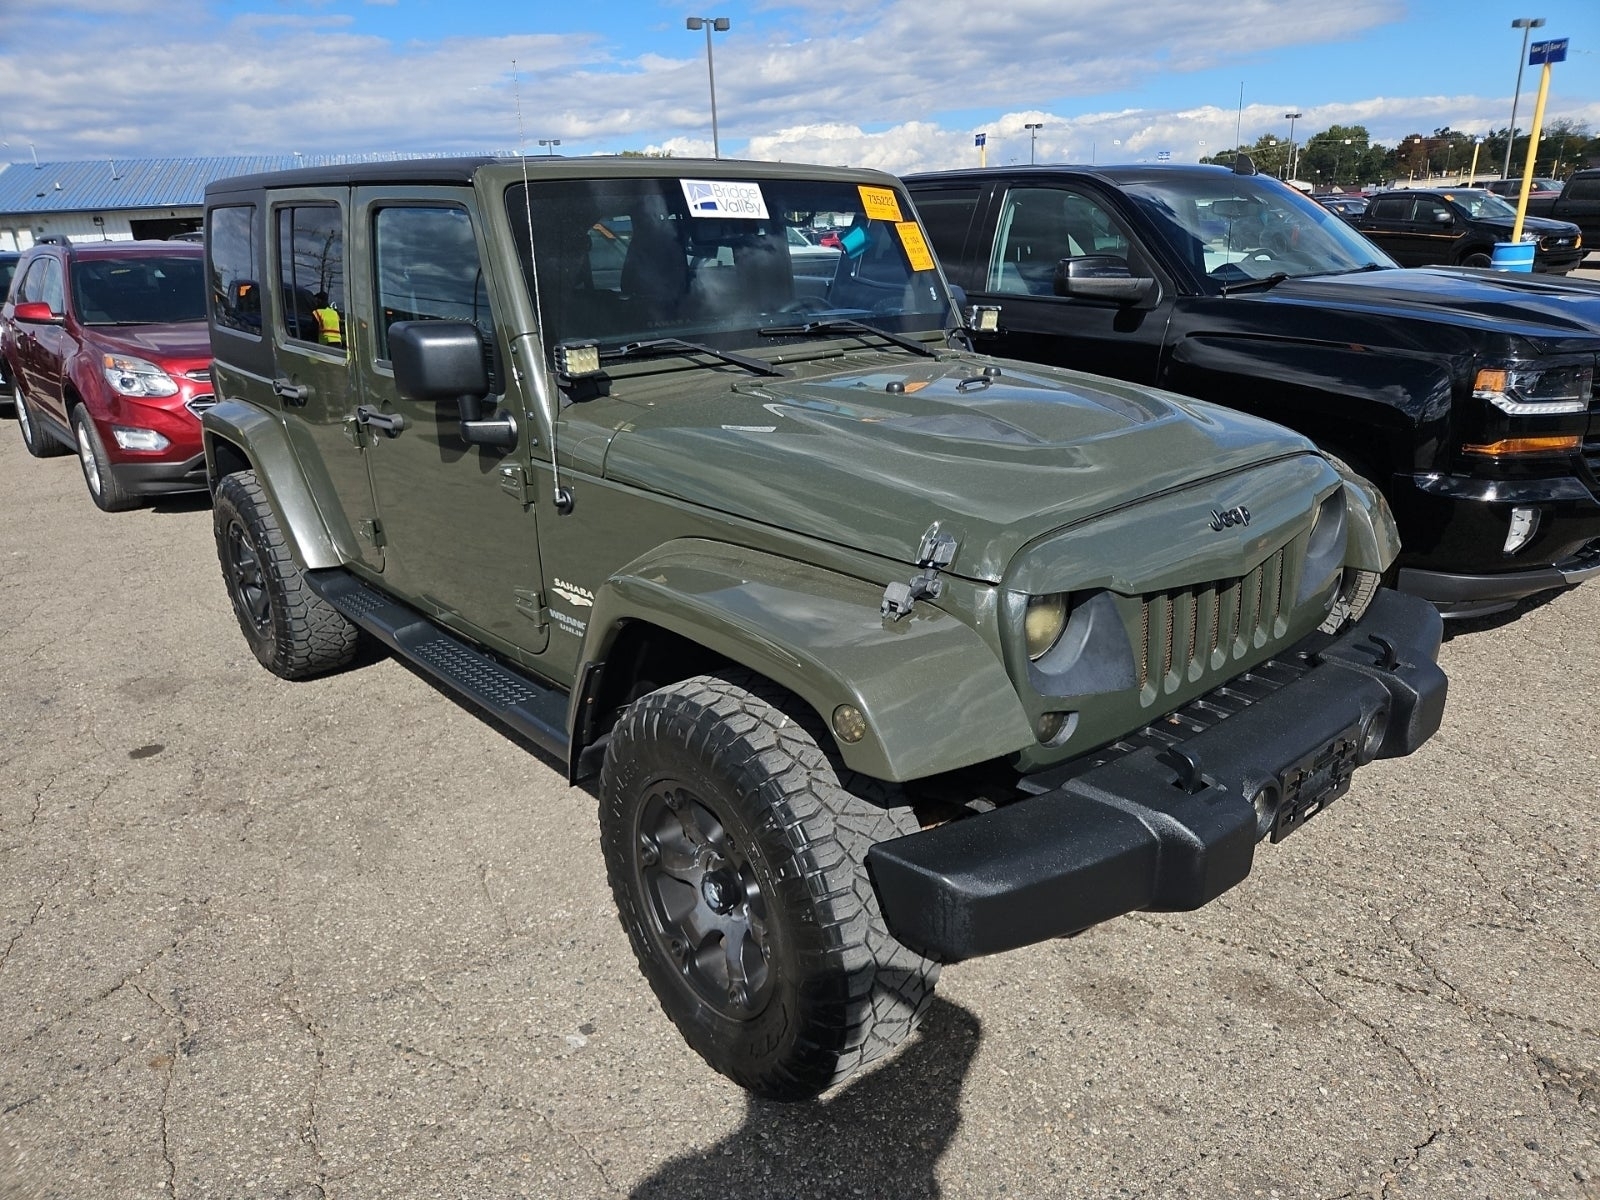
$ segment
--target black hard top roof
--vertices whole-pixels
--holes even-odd
[[[229,177],[209,183],[205,190],[208,200],[224,195],[254,191],[269,187],[280,187],[376,184],[451,184],[470,183],[476,170],[486,164],[500,161],[490,156],[452,157],[334,165]]]

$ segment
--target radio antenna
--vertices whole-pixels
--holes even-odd
[[[523,199],[526,219],[530,266],[528,278],[532,287],[535,310],[540,317],[542,330],[542,307],[537,272],[533,257],[534,247],[531,196],[527,166],[526,142],[520,96],[520,77],[515,59],[512,60],[515,105],[517,118],[519,157],[524,188]],[[551,461],[553,484],[553,502],[558,512],[563,515],[570,513],[575,505],[572,490],[561,483],[557,443],[557,433],[560,416],[560,406],[558,402],[551,407]]]

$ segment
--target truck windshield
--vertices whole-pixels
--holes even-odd
[[[1270,179],[1218,171],[1213,175],[1178,174],[1130,183],[1125,188],[1162,238],[1214,290],[1245,280],[1279,275],[1290,278],[1349,272],[1375,265],[1394,268],[1397,264],[1338,216],[1295,190]]]
[[[816,180],[667,177],[536,181],[507,190],[508,216],[533,288],[546,345],[593,340],[604,346],[669,337],[719,347],[772,346],[774,327],[793,328],[796,339],[809,336],[804,327],[831,319],[852,319],[891,333],[914,335],[945,328],[951,305],[930,251],[902,193],[893,188]]]

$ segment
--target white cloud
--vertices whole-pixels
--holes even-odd
[[[409,42],[358,32],[348,14],[286,5],[264,16],[198,0],[65,0],[30,17],[29,41],[0,50],[0,133],[17,159],[32,141],[43,159],[269,152],[508,149],[558,137],[569,152],[656,149],[682,156],[710,151],[705,63],[694,38],[660,44],[683,53],[623,55],[605,33],[474,37]],[[973,132],[990,133],[990,164],[1028,160],[1027,122],[1041,122],[1036,151],[1041,161],[1153,157],[1163,149],[1182,162],[1233,145],[1235,112],[1229,107],[1082,112],[1098,94],[1130,91],[1152,72],[1185,71],[1360,34],[1397,17],[1399,0],[1344,0],[1283,19],[1279,0],[1170,0],[1155,6],[1115,0],[1017,0],[977,12],[968,0],[776,0],[716,41],[720,133],[723,153],[913,170],[974,164]],[[1365,124],[1379,142],[1446,124],[1470,131],[1506,123],[1510,97],[1378,97],[1303,109],[1299,137],[1335,122]],[[1287,132],[1280,105],[1247,107],[1240,133],[1247,142],[1267,129]],[[1558,106],[1551,114],[1600,125],[1600,105]],[[974,128],[971,113],[990,109],[1004,113]]]

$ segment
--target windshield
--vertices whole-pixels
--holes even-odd
[[[1257,176],[1242,176],[1219,170],[1202,174],[1180,174],[1127,184],[1125,188],[1168,245],[1201,276],[1218,286],[1274,276],[1300,277],[1354,271],[1373,265],[1392,267],[1398,265],[1340,217],[1300,193],[1273,180]]]
[[[124,258],[99,257],[75,260],[71,268],[72,299],[80,321],[87,325],[162,324],[205,320],[206,313],[203,268],[201,256],[160,255]]]
[[[667,337],[724,348],[773,345],[775,338],[809,336],[798,329],[809,322],[848,317],[891,332],[916,334],[945,328],[950,304],[930,251],[901,193],[891,188],[814,180],[709,180],[666,178],[537,181],[508,190],[508,215],[528,263],[527,242],[531,223],[536,277],[534,286],[546,345],[593,340],[605,347]],[[794,333],[760,333],[781,327]]]
[[[1471,218],[1482,218],[1515,220],[1516,209],[1501,197],[1487,191],[1479,190],[1463,190],[1445,193],[1445,199]]]

